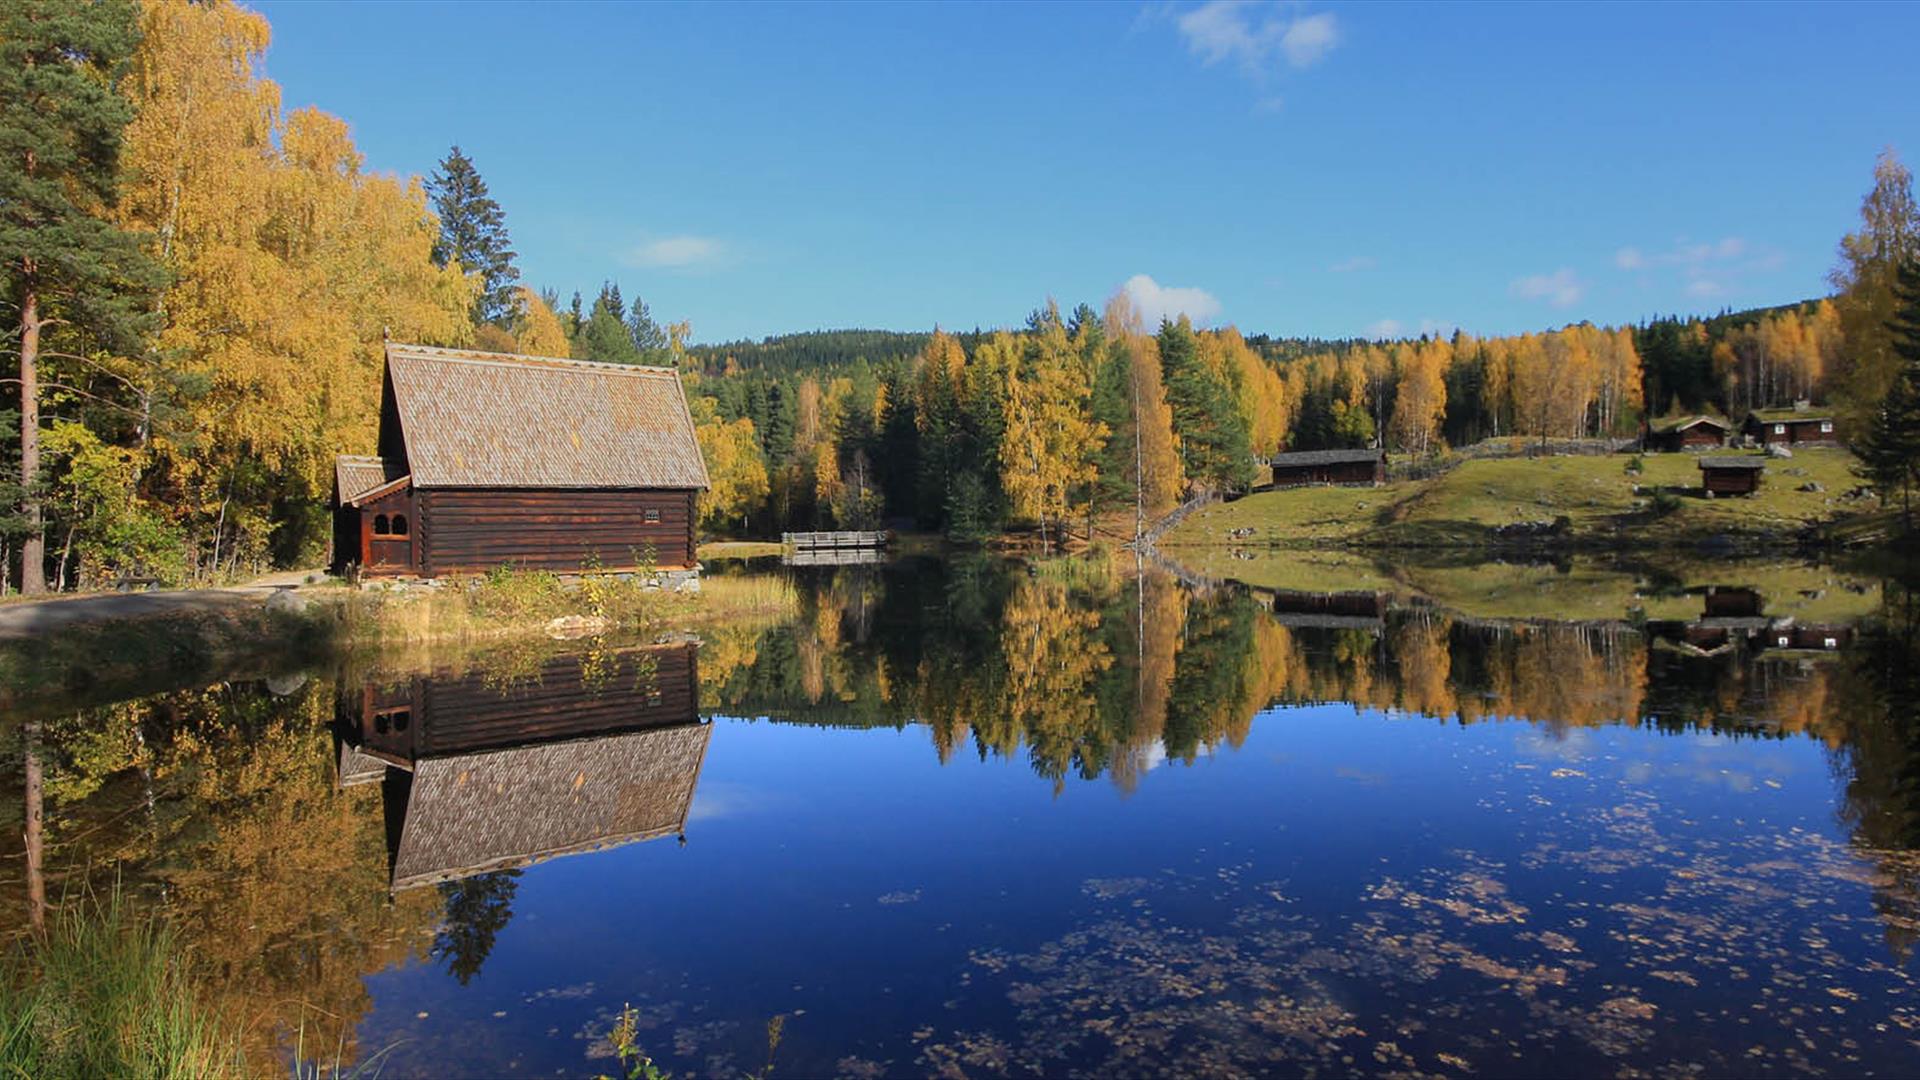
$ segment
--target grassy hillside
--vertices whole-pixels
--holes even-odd
[[[1843,496],[1860,483],[1851,473],[1852,455],[1841,449],[1807,449],[1790,459],[1770,460],[1758,494],[1748,497],[1706,499],[1699,492],[1698,454],[1610,455],[1468,461],[1434,479],[1398,482],[1378,488],[1305,488],[1261,493],[1197,512],[1161,541],[1171,548],[1200,545],[1480,546],[1499,541],[1499,526],[1567,519],[1565,531],[1545,541],[1573,546],[1653,547],[1723,536],[1752,546],[1787,545],[1807,526],[1877,509],[1871,500],[1847,500]],[[1628,470],[1635,459],[1643,464],[1639,474]]]

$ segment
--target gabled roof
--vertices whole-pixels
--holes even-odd
[[[1358,450],[1328,450],[1273,454],[1268,460],[1273,467],[1279,468],[1354,463],[1369,463],[1384,460],[1384,451],[1377,449],[1362,449]]]
[[[711,734],[711,725],[700,723],[416,761],[393,864],[391,888],[398,890],[683,832]]]
[[[1749,415],[1749,419],[1763,423],[1796,423],[1829,421],[1833,419],[1832,413],[1827,411],[1818,411],[1789,408],[1754,409]]]
[[[678,373],[670,369],[467,351],[388,343],[387,374],[415,487],[632,488],[705,489],[709,482]]]
[[[1725,431],[1731,431],[1731,426],[1728,421],[1715,417],[1703,415],[1695,415],[1652,421],[1649,429],[1655,433],[1667,433],[1683,431],[1702,424],[1711,425]]]
[[[375,457],[354,455],[336,455],[335,498],[338,505],[352,505],[371,492],[405,476],[404,463]]]

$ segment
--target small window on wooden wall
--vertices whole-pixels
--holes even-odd
[[[384,514],[380,514],[375,517],[373,527],[373,534],[380,536],[389,535],[390,531],[390,521],[388,516]]]
[[[391,522],[391,535],[400,536],[405,536],[408,532],[408,522],[406,516],[397,514],[392,517]]]
[[[398,514],[390,516],[383,514],[375,516],[372,532],[376,536],[406,536],[408,531],[408,522],[405,515]]]
[[[659,523],[661,520],[661,513],[659,509],[651,508],[645,510],[644,515],[644,519],[646,523]]]

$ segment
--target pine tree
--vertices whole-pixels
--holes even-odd
[[[1853,449],[1860,460],[1859,473],[1877,486],[1884,506],[1898,496],[1904,531],[1912,532],[1911,502],[1915,487],[1920,484],[1920,261],[1908,261],[1901,266],[1893,290],[1898,305],[1888,324],[1889,349],[1901,365],[1880,404],[1871,415],[1865,437],[1857,440]]]
[[[158,269],[141,251],[138,237],[113,225],[105,215],[117,199],[123,133],[132,116],[131,105],[116,89],[137,40],[137,7],[126,0],[77,5],[66,0],[11,0],[0,8],[0,194],[0,289],[14,310],[19,371],[21,588],[30,594],[46,589],[39,481],[40,363],[55,356],[41,335],[57,323],[63,336],[84,337],[92,348],[134,351],[149,326],[145,297],[158,285]]]
[[[473,323],[508,328],[516,315],[515,288],[519,275],[501,207],[488,193],[487,186],[471,160],[455,144],[428,180],[427,188],[440,223],[440,238],[434,249],[434,261],[441,267],[455,262],[468,273],[478,273],[482,282],[472,310]]]

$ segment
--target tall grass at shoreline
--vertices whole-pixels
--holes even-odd
[[[187,948],[177,934],[160,922],[132,914],[117,891],[103,900],[88,898],[56,910],[44,935],[20,941],[0,959],[0,1076],[11,1078],[94,1078],[98,1077],[219,1078],[248,1076],[236,1032],[206,1002],[192,978]]]

